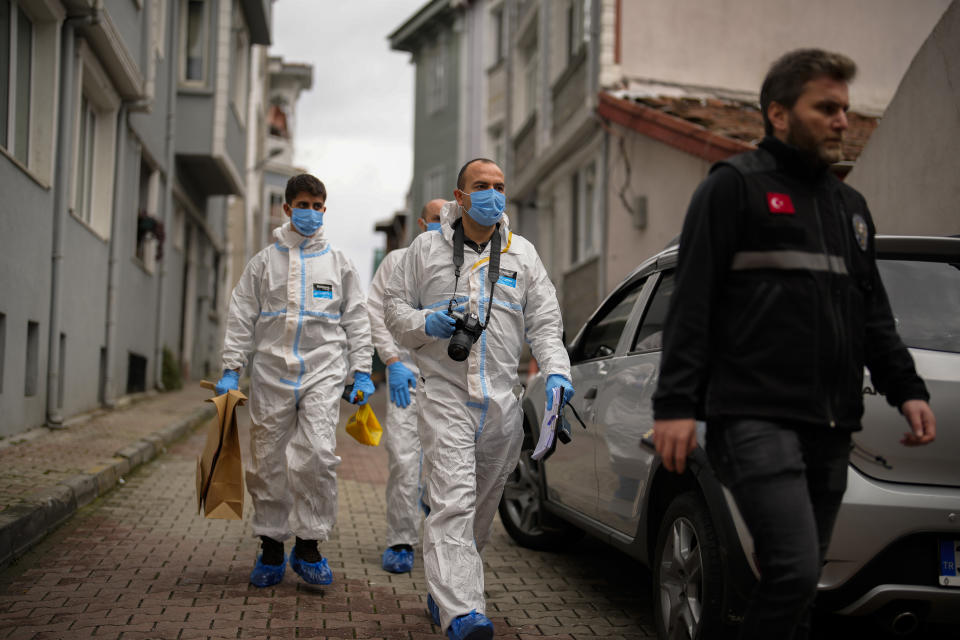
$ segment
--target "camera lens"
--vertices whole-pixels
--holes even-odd
[[[452,360],[460,362],[465,360],[469,355],[473,342],[472,337],[466,332],[461,330],[454,333],[448,344],[448,355]]]

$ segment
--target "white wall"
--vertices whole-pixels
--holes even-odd
[[[710,0],[629,0],[622,2],[622,75],[627,77],[738,90],[756,94],[770,63],[786,51],[802,47],[818,47],[841,52],[853,58],[859,66],[859,76],[851,88],[851,100],[855,109],[882,114],[912,58],[948,6],[951,0],[739,0],[735,2]]]
[[[947,235],[960,234],[960,183],[958,179],[957,150],[960,146],[960,9],[960,1],[955,1],[914,59],[884,117],[846,181],[866,196],[879,233],[891,234],[918,234]]]
[[[660,251],[680,232],[690,199],[695,189],[707,174],[712,163],[617,125],[611,125],[613,132],[608,150],[607,213],[607,257],[606,294],[643,261]],[[647,224],[644,230],[635,228],[631,214],[620,199],[621,190],[632,209],[638,196],[647,196]],[[628,162],[630,167],[629,187],[623,192]],[[625,136],[626,159],[619,143],[621,136]]]

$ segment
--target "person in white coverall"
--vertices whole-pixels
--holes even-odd
[[[510,230],[505,205],[503,172],[492,160],[478,159],[468,162],[459,173],[454,201],[443,206],[441,233],[418,235],[398,264],[386,289],[385,322],[398,343],[412,350],[420,366],[421,379],[417,391],[428,513],[424,526],[423,553],[428,593],[427,604],[435,623],[453,640],[483,640],[493,637],[493,626],[485,614],[482,556],[507,476],[518,462],[523,437],[521,404],[514,390],[519,384],[517,369],[524,339],[547,376],[548,398],[554,388],[562,390],[561,403],[573,396],[568,355],[562,341],[562,323],[556,292],[532,244]],[[447,311],[449,302],[488,323],[462,362],[448,356],[449,337],[454,333],[454,319]],[[457,279],[454,258],[456,233],[462,233],[463,264]],[[493,253],[499,260],[499,278],[492,293],[488,274]]]
[[[284,211],[292,220],[274,230],[274,242],[251,258],[233,291],[227,319],[222,360],[225,374],[217,384],[218,394],[236,388],[240,370],[250,365],[250,457],[245,480],[253,501],[252,533],[261,538],[262,553],[257,559],[249,581],[262,588],[282,581],[285,564],[283,541],[294,533],[297,542],[290,554],[290,567],[310,584],[329,584],[333,577],[316,544],[327,539],[335,523],[337,503],[335,439],[342,389],[348,373],[353,373],[352,402],[365,402],[374,389],[369,377],[373,351],[364,294],[353,263],[326,240],[321,227],[327,192],[321,180],[303,173],[290,179],[286,187]]]
[[[414,563],[413,545],[418,541],[420,525],[419,498],[421,462],[421,449],[417,426],[417,410],[416,395],[410,391],[416,388],[419,369],[409,350],[396,343],[384,324],[383,315],[384,290],[397,264],[406,253],[405,247],[390,252],[384,257],[373,278],[368,297],[368,307],[373,343],[381,359],[386,366],[390,398],[387,408],[384,442],[388,457],[388,478],[386,490],[386,517],[387,523],[386,548],[382,557],[382,569],[392,573],[404,573],[412,570]],[[422,232],[440,230],[440,211],[445,201],[436,198],[425,205],[417,222]]]

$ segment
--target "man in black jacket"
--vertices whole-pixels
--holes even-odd
[[[755,543],[761,579],[749,603],[739,637],[797,639],[808,637],[809,609],[844,490],[852,431],[861,429],[863,366],[869,367],[874,385],[905,417],[910,429],[901,441],[907,447],[932,442],[936,427],[927,392],[899,335],[875,263],[874,226],[863,196],[834,177],[828,166],[842,159],[843,133],[847,129],[848,85],[857,70],[852,60],[840,54],[808,49],[787,53],[772,65],[763,83],[760,99],[766,134],[758,149],[717,164],[694,194],[682,230],[675,291],[666,324],[659,385],[654,397],[655,443],[666,469],[682,474],[687,456],[696,445],[695,417],[707,420],[707,454],[719,478],[731,491]]]

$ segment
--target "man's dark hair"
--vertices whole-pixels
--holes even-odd
[[[313,196],[319,196],[326,202],[327,194],[324,184],[319,179],[312,175],[308,174],[299,174],[289,179],[285,191],[285,200],[288,205],[292,205],[295,197],[302,192],[306,192]]]
[[[785,54],[773,63],[767,73],[760,91],[760,103],[765,132],[768,136],[773,134],[773,127],[768,118],[767,109],[772,102],[777,102],[788,109],[792,108],[802,93],[805,84],[812,79],[823,76],[828,76],[832,79],[849,82],[856,76],[857,66],[852,59],[843,54],[816,49],[798,49]]]
[[[462,192],[465,186],[464,181],[464,176],[467,169],[472,164],[480,162],[498,165],[495,161],[490,159],[480,157],[482,158],[475,158],[465,163],[460,170],[457,177],[457,188]]]

